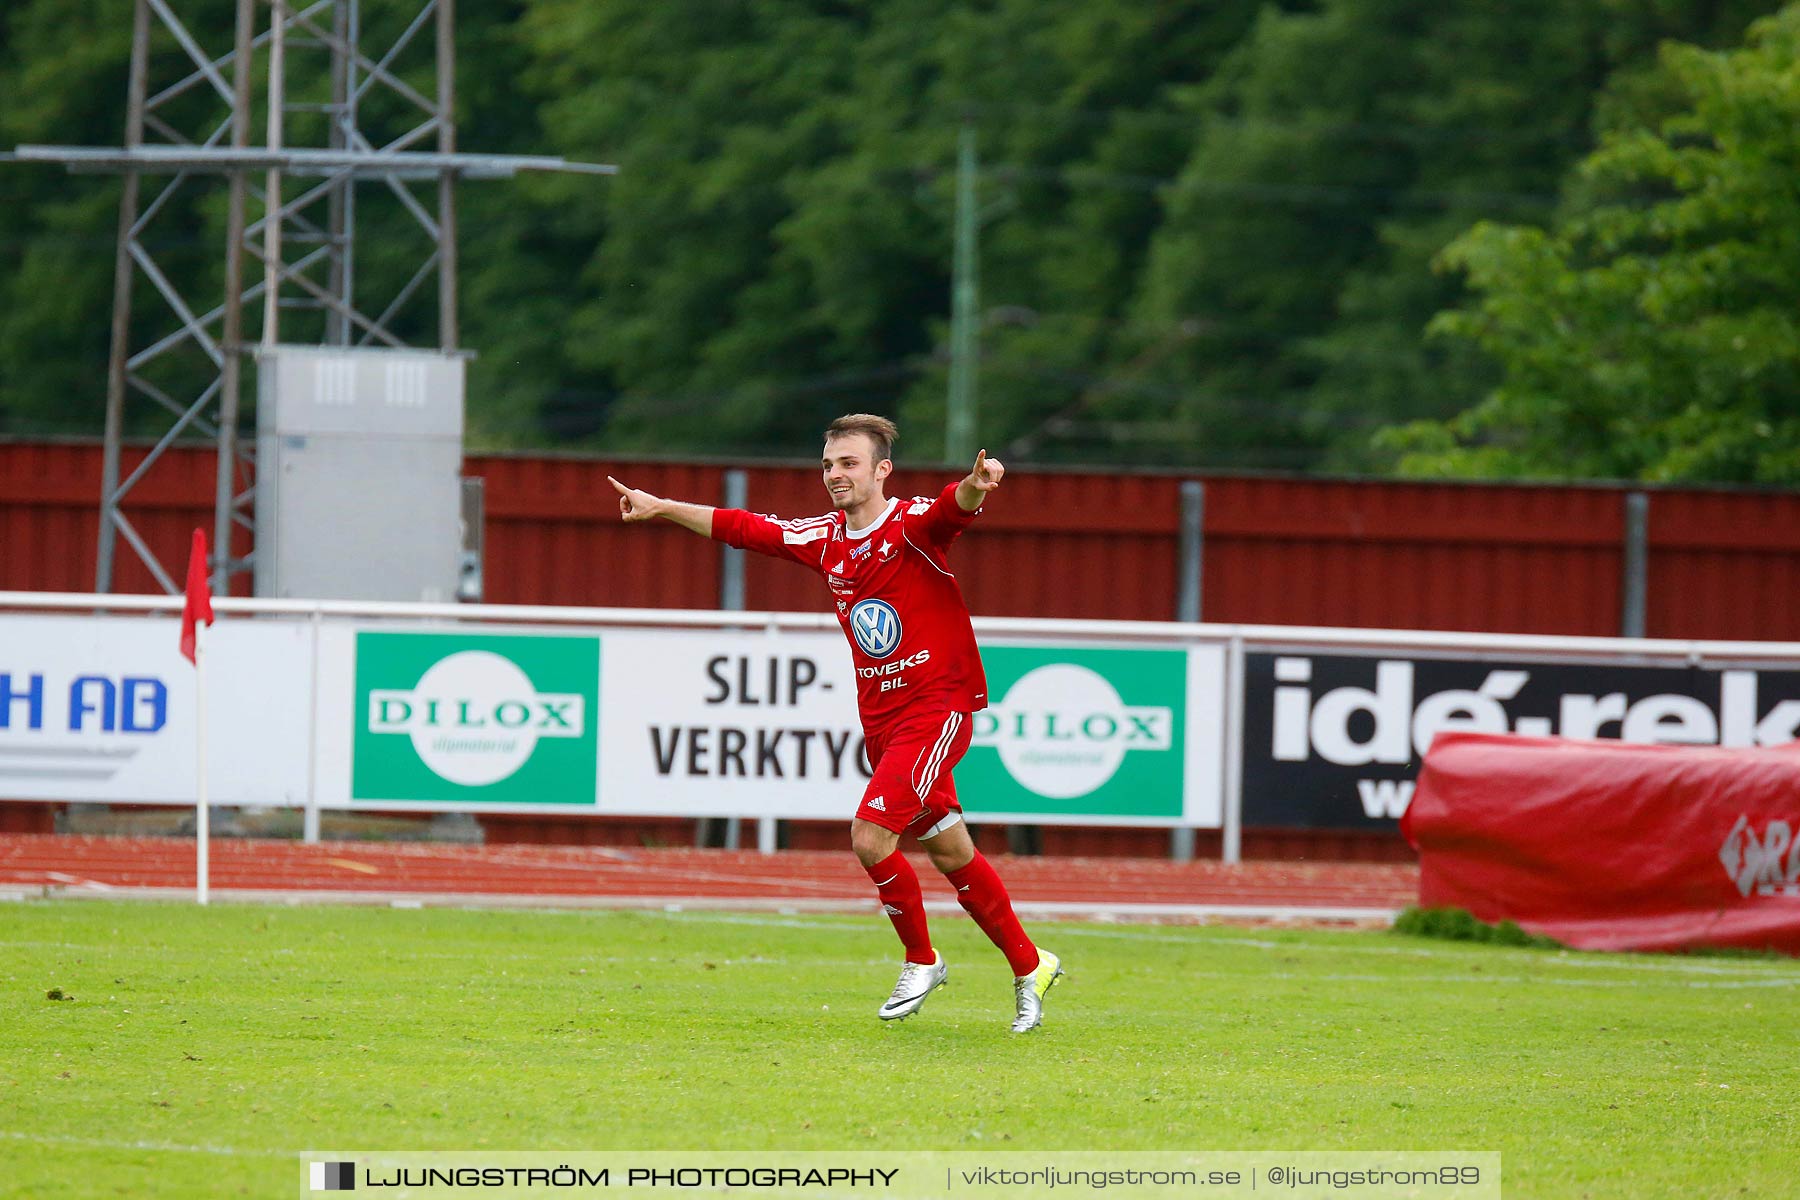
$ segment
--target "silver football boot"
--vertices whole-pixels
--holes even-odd
[[[930,993],[947,982],[947,965],[941,953],[934,950],[935,961],[931,964],[903,963],[898,980],[890,996],[877,1012],[881,1020],[897,1020],[906,1018],[919,1010]]]
[[[1057,956],[1040,948],[1038,967],[1028,975],[1015,977],[1016,1017],[1010,1029],[1015,1033],[1027,1033],[1042,1024],[1042,999],[1064,973]]]

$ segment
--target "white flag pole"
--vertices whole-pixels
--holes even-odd
[[[197,902],[204,907],[209,901],[209,810],[207,784],[205,664],[204,644],[207,639],[198,622],[195,631],[197,782],[196,836],[197,842]]]

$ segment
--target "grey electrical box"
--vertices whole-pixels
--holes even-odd
[[[464,358],[439,352],[279,345],[258,350],[255,593],[258,597],[448,602],[456,599],[463,558],[462,442],[464,426]]]

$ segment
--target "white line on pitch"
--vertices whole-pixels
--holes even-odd
[[[272,1150],[247,1150],[228,1147],[201,1145],[190,1145],[146,1140],[130,1141],[32,1133],[20,1131],[0,1130],[0,1138],[44,1145],[61,1145],[91,1149],[131,1151],[151,1151],[245,1157],[272,1158],[290,1157],[292,1152]]]

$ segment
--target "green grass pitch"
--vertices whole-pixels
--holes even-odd
[[[1038,1034],[1010,1035],[1010,979],[1002,959],[962,917],[935,922],[952,980],[914,1019],[888,1027],[873,1016],[897,969],[896,944],[881,918],[725,914],[416,910],[60,901],[0,905],[0,1195],[291,1195],[296,1152],[305,1148],[555,1150],[791,1149],[1455,1149],[1503,1151],[1507,1197],[1770,1197],[1797,1194],[1800,962],[1583,954],[1434,942],[1394,934],[1038,923],[1033,932],[1069,966]]]

